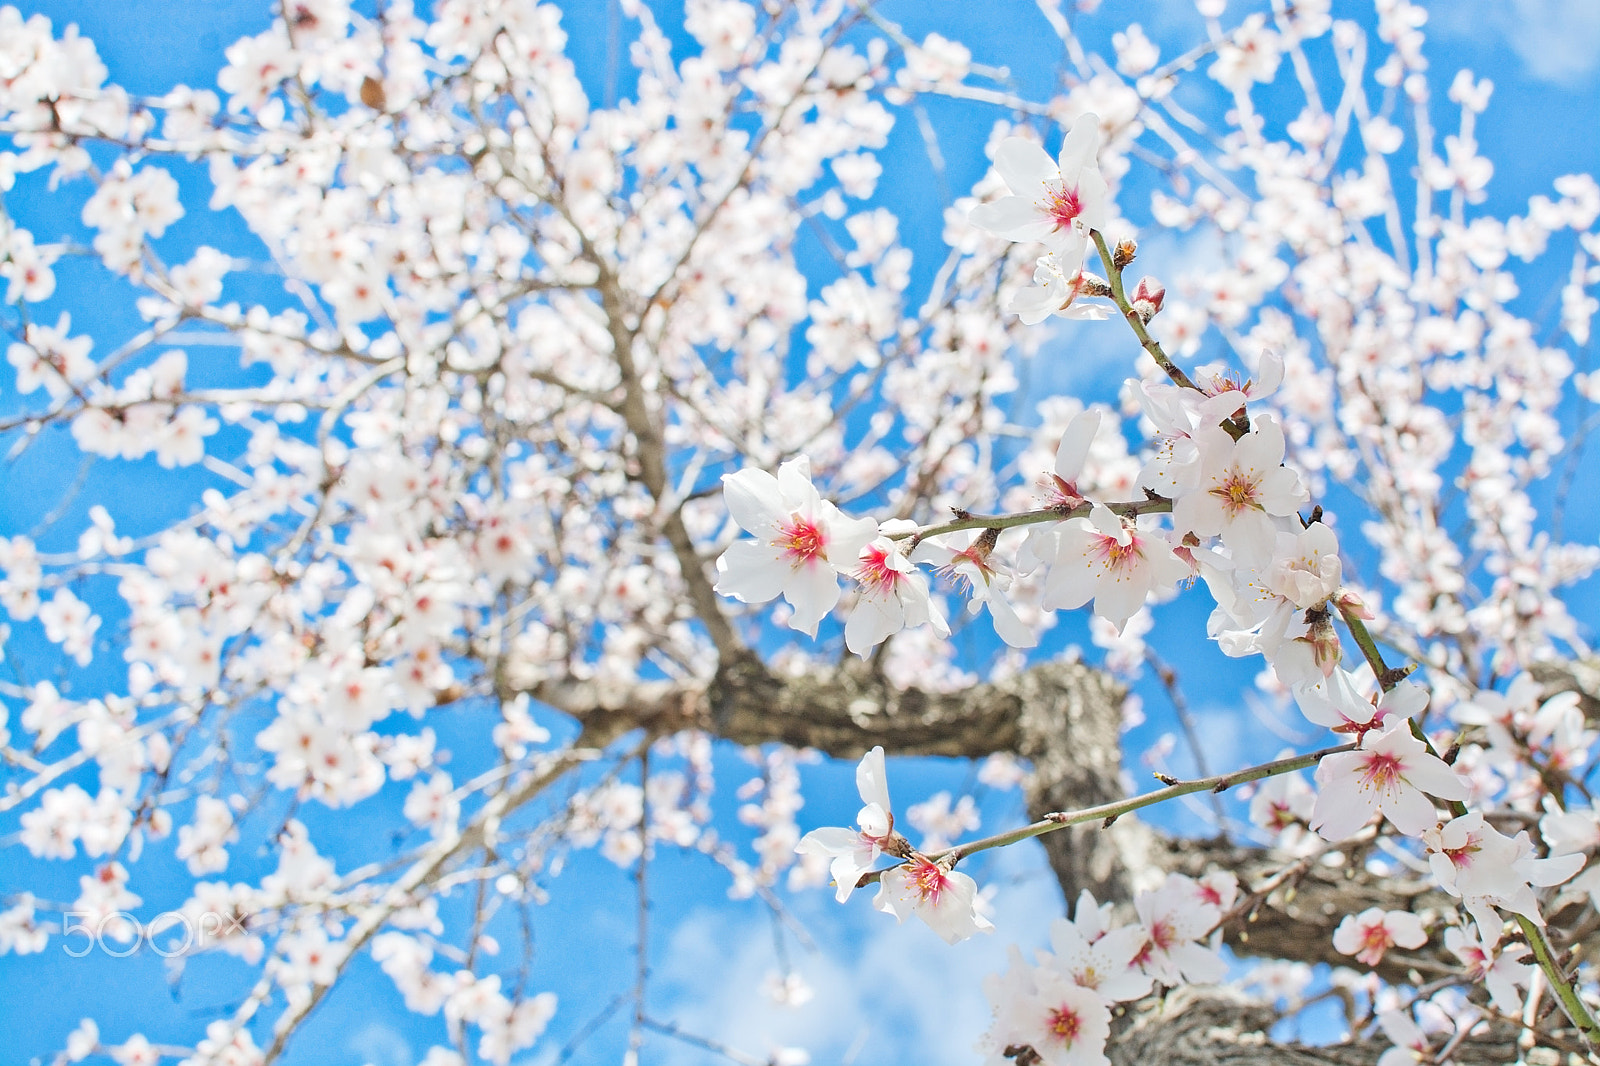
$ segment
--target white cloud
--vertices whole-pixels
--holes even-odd
[[[414,1061],[412,1049],[406,1040],[397,1030],[375,1020],[362,1026],[345,1040],[345,1049],[355,1054],[362,1062],[377,1066],[411,1066]]]
[[[768,975],[778,970],[769,919],[760,914],[699,910],[675,929],[652,984],[652,1001],[664,1020],[749,1054],[766,1055],[785,1045],[807,1048],[814,1062],[863,1063],[915,1060],[928,1066],[969,1066],[976,1058],[973,1048],[990,1023],[991,1010],[982,989],[982,976],[1005,969],[1008,945],[1019,942],[1027,952],[1045,942],[1049,921],[1062,913],[1060,894],[1036,844],[1007,849],[980,868],[976,858],[963,866],[983,883],[997,885],[995,932],[951,947],[916,920],[897,927],[891,917],[871,910],[869,893],[859,894],[841,909],[825,891],[792,901],[819,947],[807,953],[788,938],[788,954],[816,996],[800,1008],[775,1004],[762,989]],[[680,1044],[681,1052],[668,1054],[668,1062],[702,1063],[704,1051]]]
[[[1570,86],[1588,81],[1600,64],[1600,4],[1592,0],[1467,0],[1429,8],[1438,27],[1446,32],[1480,41],[1502,39],[1515,51],[1532,77],[1545,82]]]

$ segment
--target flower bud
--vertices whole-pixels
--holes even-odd
[[[1137,243],[1131,239],[1122,239],[1115,247],[1113,254],[1113,263],[1117,270],[1123,269],[1135,259],[1137,251]]]
[[[1165,290],[1155,278],[1147,275],[1141,278],[1132,296],[1130,303],[1133,310],[1144,324],[1148,324],[1161,309],[1164,300]]]
[[[1333,600],[1340,613],[1348,613],[1364,620],[1371,620],[1375,618],[1375,614],[1365,604],[1361,597],[1354,592],[1346,588],[1340,588]]]

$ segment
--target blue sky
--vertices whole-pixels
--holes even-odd
[[[897,927],[858,898],[842,909],[823,891],[789,901],[818,944],[814,952],[786,943],[818,997],[800,1010],[774,1007],[759,988],[777,964],[768,914],[757,904],[727,902],[725,879],[700,858],[663,857],[654,880],[674,887],[659,894],[653,949],[660,962],[652,995],[656,1014],[759,1055],[779,1043],[804,1042],[823,1061],[892,1062],[910,1058],[926,1063],[974,1061],[968,1049],[989,1018],[977,976],[1003,968],[1006,943],[1037,944],[1061,902],[1036,849],[1019,848],[973,866],[981,882],[998,886],[998,934],[949,949],[919,924]],[[1488,208],[1513,211],[1562,172],[1600,170],[1600,142],[1590,135],[1600,87],[1600,6],[1589,0],[1467,0],[1435,6],[1431,53],[1441,89],[1459,64],[1496,80],[1496,99],[1479,124],[1479,139],[1497,168]],[[55,942],[43,956],[0,958],[0,1029],[10,1037],[4,1061],[24,1061],[55,1049],[82,1015],[97,1017],[108,1040],[139,1029],[155,1041],[190,1042],[249,986],[250,974],[228,959],[199,958],[179,977],[157,957],[68,959]],[[230,41],[268,26],[268,4],[214,0],[50,0],[18,4],[93,37],[115,80],[135,92],[158,93],[176,83],[210,86]],[[533,987],[560,993],[563,1011],[525,1062],[547,1063],[578,1027],[631,978],[632,885],[601,859],[585,855],[554,886],[554,901],[538,913],[539,952]],[[411,1066],[443,1032],[438,1020],[407,1016],[388,981],[364,962],[310,1023],[286,1061],[331,1066]],[[1050,86],[1056,50],[1031,3],[973,5],[952,0],[904,0],[880,8],[917,38],[931,30],[964,40],[981,63],[1010,66],[1018,83],[1039,97]],[[163,472],[152,463],[96,466],[53,536],[70,543],[90,502],[105,502],[125,531],[142,532],[183,514],[212,479],[202,472]],[[893,136],[880,198],[901,213],[904,237],[923,262],[936,262],[940,204],[914,124],[905,120]],[[60,439],[44,441],[6,469],[0,535],[32,531],[77,471]],[[371,801],[337,814],[308,809],[302,814],[342,870],[387,848],[406,786],[392,786]],[[1079,25],[1092,44],[1136,16],[1168,55],[1201,32],[1189,0],[1109,1]],[[104,298],[95,267],[62,269],[60,290],[40,316],[50,322],[60,308],[107,346],[133,329],[132,308]],[[1269,757],[1282,741],[1256,726],[1232,696],[1196,706],[1216,768]],[[943,134],[950,190],[964,191],[987,165],[977,150],[995,113],[973,105],[934,100],[928,110]],[[1201,639],[1205,608],[1192,599],[1160,610],[1161,624],[1196,634],[1176,664],[1185,676],[1223,679],[1206,690],[1230,693],[1247,684],[1255,666],[1227,661]],[[588,0],[566,6],[572,53],[596,101],[604,98],[606,2]],[[70,900],[91,862],[34,863],[12,850],[0,872],[0,889]],[[1047,361],[1033,375],[1040,388],[1108,398],[1127,369],[1109,356]],[[215,219],[203,211],[203,170],[179,167],[192,212],[169,238],[175,250],[203,243],[248,247],[237,218]],[[809,768],[804,827],[848,822],[857,807],[847,765]],[[134,874],[147,916],[180,902],[189,880],[169,845],[152,848]],[[891,763],[891,788],[902,805],[963,782],[967,767],[928,759]],[[12,209],[41,236],[75,228],[82,188],[48,196],[35,184]],[[719,754],[721,826],[736,835],[729,792],[749,771],[731,749]],[[574,1063],[615,1061],[626,1033],[615,1020],[573,1056]],[[235,848],[230,880],[257,876],[274,862],[258,838]],[[1173,728],[1159,689],[1146,688],[1149,723],[1130,738],[1139,745]],[[1021,815],[1015,794],[985,801],[986,828],[996,828]],[[704,1061],[704,1053],[653,1037],[651,1061]],[[0,413],[15,410],[9,367],[0,368]],[[486,723],[470,711],[452,723],[465,736]],[[659,4],[662,25],[673,26],[680,7]],[[1055,647],[1083,629],[1071,622],[1060,628]],[[1335,10],[1369,21],[1355,4]],[[1077,340],[1065,333],[1056,352]]]

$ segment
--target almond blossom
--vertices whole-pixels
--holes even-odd
[[[1102,320],[1108,316],[1109,310],[1104,304],[1084,302],[1080,299],[1089,288],[1091,277],[1082,270],[1083,246],[1073,251],[1050,252],[1038,259],[1030,286],[1016,293],[1007,306],[1007,312],[1018,315],[1024,325],[1037,325],[1052,316],[1075,320]]]
[[[1520,1015],[1523,1009],[1523,997],[1517,993],[1518,987],[1529,987],[1534,969],[1532,965],[1520,961],[1531,953],[1526,944],[1511,944],[1498,948],[1499,923],[1495,921],[1490,941],[1484,941],[1470,929],[1451,927],[1444,932],[1445,945],[1465,966],[1467,979],[1483,982],[1497,1010],[1512,1016]]]
[[[1104,1052],[1110,1033],[1110,1006],[1094,991],[1074,983],[1047,967],[1029,967],[1013,946],[1010,969],[1002,976],[993,976],[985,981],[986,991],[995,1008],[995,1018],[985,1042],[992,1049],[986,1066],[1005,1066],[1015,1058],[1005,1054],[1007,1048],[1025,1046],[1032,1048],[1040,1062],[1053,1066],[1105,1066],[1110,1062]]]
[[[1048,964],[1077,985],[1094,991],[1107,1003],[1137,1000],[1151,991],[1152,978],[1136,964],[1147,943],[1146,931],[1138,926],[1130,925],[1100,930],[1098,910],[1087,890],[1080,896],[1074,920],[1058,919],[1051,924],[1050,937],[1054,954]]]
[[[748,603],[765,603],[781,594],[794,609],[789,626],[814,637],[821,621],[836,604],[840,594],[838,576],[855,568],[862,550],[877,533],[877,523],[871,519],[850,519],[818,494],[810,479],[809,460],[802,455],[781,465],[777,476],[750,468],[723,476],[724,494],[731,518],[757,540],[735,542],[717,559],[717,592]]]
[[[1333,946],[1343,954],[1352,955],[1369,966],[1379,965],[1388,949],[1397,946],[1410,949],[1421,947],[1428,939],[1420,917],[1409,912],[1387,911],[1375,907],[1366,909],[1358,915],[1347,915],[1335,930],[1332,938]]]
[[[1194,434],[1199,451],[1199,486],[1174,500],[1173,521],[1176,529],[1207,536],[1220,534],[1225,544],[1253,559],[1272,554],[1278,526],[1273,519],[1290,516],[1308,499],[1308,493],[1297,473],[1282,466],[1286,446],[1280,425],[1268,414],[1254,417],[1250,431],[1236,440],[1219,427],[1203,425]]]
[[[884,871],[873,905],[877,910],[894,914],[900,922],[914,913],[948,943],[953,944],[966,939],[979,932],[992,932],[994,927],[989,920],[977,911],[977,886],[971,877],[950,868],[947,863],[913,855],[908,861]]]
[[[1103,231],[1109,219],[1108,187],[1096,164],[1101,139],[1098,115],[1083,114],[1075,122],[1062,145],[1058,160],[1053,161],[1034,141],[1016,137],[1005,139],[995,151],[994,166],[1013,195],[973,208],[969,216],[973,224],[1012,241],[1036,241],[1046,244],[1051,250],[1080,256],[1089,231]]]
[[[1493,908],[1498,907],[1526,917],[1538,925],[1545,924],[1532,887],[1548,887],[1567,881],[1584,866],[1585,856],[1574,854],[1535,859],[1532,842],[1524,829],[1514,838],[1506,837],[1486,822],[1481,811],[1472,811],[1421,833],[1428,848],[1428,861],[1441,888],[1460,899],[1494,944],[1501,923]]]
[[[1145,942],[1133,961],[1153,979],[1167,985],[1178,985],[1186,982],[1209,983],[1221,980],[1226,973],[1226,966],[1218,954],[1199,943],[1221,920],[1231,898],[1210,900],[1211,888],[1182,875],[1170,873],[1160,889],[1138,893],[1134,900]]]
[[[860,596],[846,623],[845,642],[850,651],[863,656],[884,640],[903,629],[928,624],[939,636],[948,636],[949,628],[941,610],[930,595],[927,577],[907,558],[900,543],[885,537],[879,537],[861,549],[857,566],[850,574],[860,585]]]
[[[884,748],[875,745],[857,765],[855,779],[863,805],[856,817],[857,830],[830,827],[813,830],[804,836],[794,850],[803,855],[816,855],[830,860],[830,872],[836,888],[836,899],[842,903],[848,899],[864,873],[869,872],[894,836],[894,821],[887,787]]]
[[[1072,518],[1061,524],[1041,604],[1047,609],[1075,609],[1093,599],[1095,613],[1121,627],[1143,606],[1148,594],[1159,588],[1171,587],[1189,576],[1189,567],[1173,552],[1164,537],[1122,519],[1103,504],[1096,504],[1087,518]]]
[[[927,562],[969,594],[968,614],[977,614],[981,606],[987,606],[997,634],[1012,648],[1031,648],[1037,645],[1038,637],[1017,615],[1006,596],[1012,578],[992,556],[997,535],[991,530],[984,533],[969,532],[950,534],[952,541],[946,544],[941,538],[929,538],[920,542],[909,557],[912,562]]]
[[[1409,721],[1402,718],[1378,734],[1363,737],[1361,750],[1335,753],[1319,761],[1315,776],[1319,791],[1310,827],[1329,841],[1343,840],[1358,831],[1376,814],[1382,813],[1404,836],[1419,836],[1434,824],[1437,812],[1429,795],[1446,800],[1466,800],[1469,786],[1410,732]]]

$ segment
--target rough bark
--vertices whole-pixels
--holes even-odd
[[[978,758],[1005,751],[1031,761],[1033,769],[1027,800],[1031,817],[1118,800],[1122,687],[1083,664],[1047,662],[1005,679],[950,693],[897,690],[862,665],[792,677],[774,675],[753,653],[729,660],[708,687],[660,682],[611,687],[598,682],[561,682],[535,687],[534,697],[582,721],[586,742],[599,745],[638,727],[663,734],[694,727],[744,745],[780,742],[852,760],[879,743],[891,754]],[[1311,963],[1351,964],[1331,947],[1332,932],[1344,916],[1373,906],[1393,910],[1453,912],[1456,903],[1440,891],[1370,872],[1360,850],[1312,860],[1263,847],[1168,836],[1130,815],[1107,827],[1090,823],[1040,838],[1067,900],[1086,887],[1100,900],[1129,901],[1135,888],[1158,882],[1167,871],[1198,875],[1223,868],[1238,873],[1243,893],[1272,888],[1250,898],[1225,932],[1236,953]],[[1141,1006],[1123,1019],[1110,1055],[1116,1064],[1344,1064],[1373,1063],[1389,1045],[1381,1034],[1332,1049],[1273,1043],[1261,1034],[1275,1019],[1270,1009],[1221,991],[1185,989]],[[1378,973],[1394,983],[1445,975],[1456,968],[1437,943],[1413,954],[1391,952]],[[1453,1057],[1459,1063],[1511,1061],[1516,1055],[1505,1040],[1466,1044]]]
[[[1267,1034],[1277,1016],[1272,1009],[1223,989],[1190,987],[1146,1000],[1115,1023],[1107,1052],[1113,1066],[1359,1066],[1372,1066],[1390,1045],[1382,1034],[1329,1047],[1272,1041]],[[1460,1066],[1474,1066],[1515,1062],[1520,1059],[1513,1034],[1502,1030],[1465,1040],[1453,1050],[1449,1060]],[[1560,1060],[1546,1053],[1542,1061],[1554,1063]],[[1523,1061],[1539,1061],[1538,1052]]]

